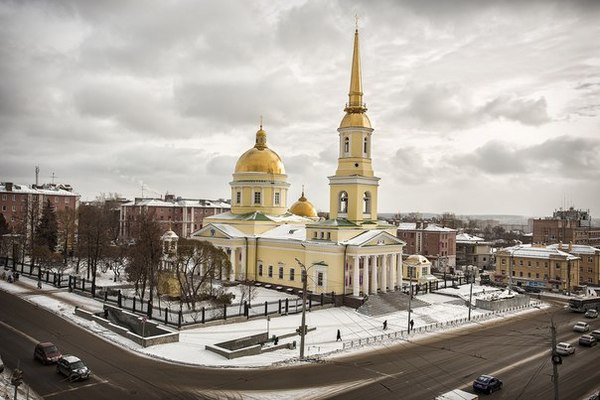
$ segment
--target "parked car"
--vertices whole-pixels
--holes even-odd
[[[499,379],[493,376],[489,375],[480,375],[473,383],[473,390],[478,391],[485,392],[489,394],[502,388],[503,382]]]
[[[598,316],[599,315],[597,310],[595,309],[590,309],[586,311],[584,315],[585,315],[586,318],[597,318]]]
[[[72,355],[66,355],[61,358],[57,363],[57,372],[67,377],[71,381],[88,379],[90,375],[90,370],[81,359]]]
[[[584,334],[586,335],[582,335],[579,339],[579,345],[591,347],[596,345],[597,343],[597,341],[595,337],[590,334]]]
[[[573,331],[580,332],[585,332],[589,331],[589,327],[588,323],[580,321],[573,326]]]
[[[34,359],[40,360],[44,364],[56,363],[57,361],[61,359],[62,355],[58,349],[53,343],[49,342],[41,342],[36,345],[34,351]]]
[[[590,332],[590,335],[594,337],[597,341],[600,341],[600,330],[594,330]]]
[[[556,353],[560,355],[569,355],[574,353],[576,348],[569,343],[565,342],[561,342],[556,345]]]
[[[526,292],[533,293],[541,293],[541,288],[534,286],[525,286],[524,289]]]

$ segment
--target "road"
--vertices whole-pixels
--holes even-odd
[[[159,361],[131,353],[15,296],[0,291],[0,353],[8,367],[14,368],[18,361],[28,384],[45,399],[231,399],[260,398],[262,394],[283,391],[282,398],[397,399],[433,399],[436,395],[457,388],[468,390],[473,379],[481,373],[497,374],[505,383],[504,389],[489,397],[500,399],[553,399],[553,388],[551,380],[549,313],[553,313],[560,341],[572,341],[577,347],[575,355],[565,358],[559,369],[560,399],[578,399],[600,387],[600,368],[589,368],[600,360],[600,347],[582,348],[576,345],[577,334],[571,331],[571,325],[583,317],[555,307],[501,320],[472,329],[440,334],[423,340],[386,347],[376,351],[332,360],[328,362],[283,368],[253,369],[214,369],[180,365]],[[32,360],[34,342],[50,340],[66,353],[72,353],[84,359],[94,373],[90,381],[69,383],[57,374],[53,366],[43,366]],[[594,329],[600,329],[600,319],[590,322]]]

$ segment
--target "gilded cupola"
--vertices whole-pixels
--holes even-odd
[[[300,216],[311,218],[317,217],[317,213],[315,208],[311,202],[307,200],[304,194],[304,190],[303,188],[301,197],[294,203],[292,205],[289,210],[291,213]]]
[[[256,133],[256,145],[244,153],[238,160],[235,167],[235,173],[246,172],[256,172],[272,174],[285,174],[285,169],[282,161],[278,154],[267,147],[267,134],[263,129],[261,124],[259,129]]]

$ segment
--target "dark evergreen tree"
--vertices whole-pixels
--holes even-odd
[[[8,224],[3,214],[0,213],[0,236],[11,232],[10,226]]]
[[[54,252],[58,243],[58,229],[56,212],[49,199],[47,199],[42,211],[42,215],[36,230],[37,245],[47,247],[52,252]]]

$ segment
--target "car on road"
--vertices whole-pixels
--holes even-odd
[[[579,321],[573,327],[573,331],[578,332],[585,332],[589,331],[589,324],[585,322]]]
[[[556,353],[560,355],[569,355],[574,353],[576,348],[569,343],[565,342],[561,342],[556,345]]]
[[[597,341],[600,341],[600,330],[594,330],[590,332],[590,335],[594,337]]]
[[[49,342],[41,342],[36,345],[34,351],[33,357],[38,360],[45,364],[56,363],[62,356],[61,352],[58,349],[53,343]]]
[[[599,315],[597,310],[595,309],[590,309],[586,311],[584,315],[587,318],[597,318],[598,316]]]
[[[595,346],[597,343],[597,341],[595,337],[590,334],[584,334],[586,335],[582,335],[579,339],[579,345],[590,347]]]
[[[480,375],[473,383],[473,390],[483,392],[490,394],[502,388],[503,382],[499,379],[493,376],[489,375]]]
[[[85,364],[82,360],[75,356],[71,355],[64,355],[57,363],[57,372],[67,377],[71,381],[88,379],[90,375],[91,371]]]

